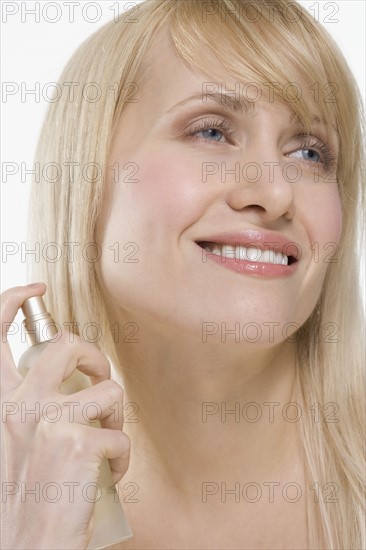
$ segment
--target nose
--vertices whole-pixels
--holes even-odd
[[[277,220],[282,217],[290,221],[295,215],[294,189],[298,176],[293,172],[298,170],[292,165],[283,166],[278,156],[278,152],[273,149],[270,155],[263,156],[253,151],[247,150],[240,163],[240,176],[233,185],[226,191],[226,203],[234,210],[239,211],[243,210],[253,212],[260,215],[263,220],[269,222]]]

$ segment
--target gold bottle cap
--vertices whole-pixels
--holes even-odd
[[[47,310],[42,296],[37,296],[26,299],[21,308],[25,316],[23,323],[29,346],[52,340],[58,333],[57,325],[50,314]]]

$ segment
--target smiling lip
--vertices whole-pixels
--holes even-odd
[[[299,244],[281,235],[275,233],[263,232],[256,230],[246,230],[239,232],[234,232],[218,234],[203,237],[195,241],[201,250],[202,260],[205,264],[209,259],[229,269],[240,273],[265,277],[286,277],[294,273],[297,268],[301,255],[301,248]],[[283,265],[266,262],[257,262],[253,260],[246,260],[221,256],[205,250],[203,246],[208,243],[216,243],[222,245],[226,244],[232,246],[255,247],[262,250],[267,250],[286,255],[289,259],[289,265]]]

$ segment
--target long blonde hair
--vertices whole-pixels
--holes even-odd
[[[42,261],[32,266],[31,277],[48,283],[47,304],[60,325],[73,321],[80,324],[71,329],[85,337],[85,327],[100,326],[102,336],[93,340],[109,357],[114,365],[119,364],[95,270],[98,252],[94,245],[94,233],[102,202],[108,168],[108,153],[118,120],[126,104],[134,99],[135,87],[144,85],[143,62],[151,42],[157,31],[167,24],[176,50],[183,62],[200,69],[212,80],[226,74],[239,81],[256,82],[264,91],[269,83],[278,83],[272,88],[275,100],[289,103],[306,127],[311,122],[314,107],[327,123],[335,126],[339,134],[340,152],[337,177],[343,212],[343,228],[338,250],[331,257],[322,291],[316,308],[297,333],[297,393],[304,407],[301,423],[301,432],[309,484],[320,491],[316,504],[308,499],[309,536],[310,548],[357,549],[366,547],[364,528],[364,395],[362,329],[364,323],[359,277],[359,260],[362,243],[365,162],[363,148],[363,113],[362,100],[354,78],[341,52],[329,34],[298,4],[284,0],[273,2],[239,0],[148,0],[101,28],[80,46],[65,68],[58,82],[65,91],[64,83],[79,83],[51,105],[43,127],[36,157],[43,167],[47,166],[40,181],[33,181],[30,206],[29,229],[31,243],[40,242]],[[302,97],[292,102],[284,92],[290,83],[301,83]],[[61,251],[55,261],[49,258],[50,245]]]

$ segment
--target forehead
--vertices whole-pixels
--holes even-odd
[[[255,113],[257,107],[268,107],[268,102],[276,104],[276,110],[285,116],[290,122],[301,126],[301,120],[293,108],[293,103],[286,101],[279,101],[274,92],[276,83],[268,82],[261,85],[246,77],[244,68],[240,79],[232,77],[224,67],[211,59],[209,50],[203,48],[202,55],[204,70],[183,60],[177,52],[168,27],[164,26],[155,36],[144,60],[141,72],[140,91],[141,100],[146,102],[150,108],[157,112],[163,109],[168,113],[174,113],[177,108],[190,104],[195,105],[220,104],[232,113],[239,114]],[[300,93],[311,112],[309,116],[312,125],[321,125],[326,126],[326,122],[313,98],[310,90],[307,91],[304,85],[293,83],[295,87],[287,90],[289,94]],[[334,143],[338,141],[336,127],[329,125],[328,132],[332,134]]]
[[[155,84],[163,87],[166,82],[172,83],[178,77],[180,86],[183,79],[197,79],[197,82],[210,82],[215,81],[227,84],[231,89],[240,82],[246,84],[260,81],[259,75],[254,76],[250,66],[255,62],[252,54],[234,51],[228,44],[222,53],[223,61],[218,60],[210,45],[206,43],[203,37],[198,39],[192,36],[192,42],[197,43],[195,49],[199,50],[199,56],[195,59],[188,60],[183,57],[182,52],[178,52],[168,25],[164,25],[153,37],[144,57],[139,73],[139,79],[142,85],[148,82],[150,86]],[[241,68],[240,73],[233,70],[230,64],[235,56],[240,58]],[[301,85],[302,77],[296,76],[296,82]],[[248,94],[254,94],[253,90],[248,90]]]
[[[204,104],[210,101],[220,103],[233,111],[248,111],[253,104],[251,98],[255,92],[252,86],[246,90],[244,95],[243,90],[246,85],[244,74],[242,80],[235,79],[226,72],[223,67],[220,72],[212,66],[209,59],[204,70],[183,60],[177,52],[167,28],[163,28],[153,40],[144,60],[140,72],[139,87],[142,97],[156,103],[170,103],[169,110],[175,106],[184,105],[187,101],[195,100]]]
[[[200,66],[190,63],[179,55],[171,36],[169,28],[166,24],[156,33],[146,54],[139,72],[139,86],[141,94],[157,97],[161,99],[174,93],[177,101],[187,96],[187,92],[198,97],[201,93],[203,103],[212,98],[217,100],[217,93],[224,97],[225,104],[232,110],[249,110],[253,103],[258,102],[261,98],[268,99],[272,102],[276,99],[277,83],[268,81],[262,85],[257,77],[255,80],[243,63],[241,73],[235,75],[213,57],[210,47],[202,43]],[[300,94],[304,95],[305,87],[298,77],[297,82],[293,83],[294,88],[289,90],[289,95],[294,94],[301,87]],[[311,93],[305,93],[305,100],[312,104]],[[227,51],[228,61],[233,53]],[[291,103],[283,104],[291,109]],[[316,104],[314,115],[321,114],[316,112]]]

